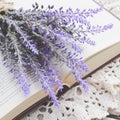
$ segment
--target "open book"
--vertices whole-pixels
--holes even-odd
[[[0,55],[0,105],[0,120],[11,120],[14,118],[22,112],[34,104],[47,96],[44,92],[39,82],[34,81],[34,77],[31,81],[32,82],[30,90],[30,94],[29,96],[25,96],[20,87],[16,83],[13,79],[13,75],[9,73],[8,74],[8,69],[4,67],[1,60],[2,60],[2,56]],[[90,69],[90,73],[96,69],[105,63],[119,54],[120,54],[120,21],[114,17],[109,13],[107,11],[103,10],[104,11],[100,13],[94,17],[91,21],[92,23],[99,24],[99,25],[111,23],[113,24],[113,28],[112,29],[100,34],[93,36],[93,40],[95,40],[96,44],[95,46],[88,46],[90,45],[85,46],[84,53],[83,51],[82,55],[86,63]],[[68,7],[84,9],[85,8],[95,8],[99,7],[98,5],[91,0],[58,0],[57,2],[53,0],[21,0],[20,2],[17,0],[7,0],[10,2],[14,2],[15,4],[15,8],[23,7],[26,9],[30,7],[32,3],[37,2],[44,5],[48,4],[52,5],[54,4],[58,8],[62,6],[68,8]],[[62,80],[64,84],[68,84],[66,85],[71,86],[75,83],[75,79],[68,68],[64,65],[60,66],[61,69],[61,73],[63,76]],[[89,73],[85,73],[85,75],[89,74]]]

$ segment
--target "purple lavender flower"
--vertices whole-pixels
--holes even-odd
[[[54,86],[58,86],[59,90],[63,88],[62,82],[59,79],[60,71],[56,69],[57,63],[61,62],[66,64],[66,66],[70,68],[75,77],[77,82],[80,83],[83,88],[87,91],[88,87],[85,82],[82,78],[84,76],[82,71],[89,71],[88,67],[87,67],[82,58],[81,54],[82,50],[81,45],[82,44],[86,43],[91,45],[95,45],[95,41],[91,40],[89,37],[90,34],[94,35],[94,34],[103,32],[107,30],[112,28],[112,24],[105,25],[101,26],[98,25],[94,26],[88,21],[87,17],[92,17],[96,14],[103,10],[101,8],[91,9],[81,11],[81,10],[77,9],[74,11],[70,8],[65,11],[61,8],[57,10],[52,6],[48,6],[48,9],[43,9],[43,5],[40,9],[37,3],[33,5],[33,9],[24,11],[23,9],[15,10],[13,9],[6,12],[0,12],[0,50],[3,56],[3,62],[6,67],[8,67],[11,73],[14,74],[14,78],[17,79],[17,83],[21,86],[22,90],[27,94],[29,94],[29,86],[30,88],[29,80],[33,77],[42,84],[43,89],[48,93],[54,102],[56,106],[59,106],[59,102],[54,91]],[[53,58],[56,60],[55,63],[51,62]]]

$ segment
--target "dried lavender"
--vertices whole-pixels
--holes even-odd
[[[21,87],[25,94],[28,94],[30,85],[28,81],[33,76],[38,81],[42,84],[43,89],[48,93],[54,102],[57,107],[59,102],[54,91],[54,86],[58,85],[58,89],[63,89],[62,83],[59,78],[60,71],[56,69],[57,63],[65,63],[67,67],[69,67],[75,76],[77,83],[78,81],[87,92],[88,89],[86,83],[81,79],[83,76],[82,71],[87,71],[89,70],[83,60],[81,55],[82,49],[81,45],[86,43],[91,45],[95,45],[95,41],[91,40],[88,35],[93,35],[97,33],[100,33],[112,28],[112,24],[105,25],[101,26],[98,25],[94,26],[87,20],[88,17],[92,17],[96,14],[103,10],[101,8],[84,10],[82,11],[78,9],[74,11],[70,8],[64,11],[62,7],[57,10],[53,6],[49,6],[45,10],[42,5],[40,9],[37,3],[33,5],[33,9],[25,10],[22,9],[16,10],[13,9],[6,12],[0,12],[0,50],[3,57],[3,61],[4,65],[10,69],[10,72],[14,74],[14,78],[17,79],[17,82]],[[55,60],[55,62],[52,62],[53,57]]]

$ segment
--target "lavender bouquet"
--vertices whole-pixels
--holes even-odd
[[[77,9],[74,11],[70,8],[64,11],[62,7],[56,10],[53,6],[48,6],[47,10],[44,6],[39,7],[36,2],[34,6],[33,4],[33,9],[26,10],[20,9],[19,10],[11,9],[5,12],[4,11],[0,12],[0,50],[3,57],[3,63],[9,70],[13,75],[14,73],[14,78],[23,90],[25,94],[29,94],[29,90],[30,86],[29,81],[33,76],[35,80],[40,82],[44,90],[47,92],[54,102],[57,107],[59,102],[54,91],[54,87],[58,85],[58,89],[62,90],[63,86],[59,76],[60,76],[60,71],[55,67],[61,63],[65,63],[71,70],[75,77],[77,82],[87,91],[88,87],[85,82],[82,78],[84,76],[82,71],[87,71],[89,70],[81,56],[82,50],[81,44],[95,45],[95,41],[90,39],[89,35],[93,35],[97,33],[100,33],[112,28],[112,24],[109,24],[101,26],[97,25],[95,26],[90,23],[86,18],[92,17],[99,12],[102,11],[102,8],[83,10]],[[54,62],[51,61],[54,57]]]

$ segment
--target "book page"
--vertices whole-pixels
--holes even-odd
[[[0,118],[4,115],[22,102],[30,96],[28,94],[28,96],[24,94],[22,90],[19,85],[20,84],[16,84],[16,80],[13,79],[13,75],[7,71],[9,70],[3,66],[1,59],[2,59],[2,57],[0,54],[0,62],[1,60],[0,64]],[[31,86],[30,89],[31,87],[30,91],[30,95],[32,95],[41,89],[41,84],[35,81],[34,82],[34,77],[33,80],[30,81]]]
[[[30,98],[30,96],[34,95],[34,94],[42,89],[40,83],[37,83],[34,79],[34,78],[29,82],[33,85],[30,88],[30,95],[26,96],[24,94],[21,90],[20,86],[15,83],[17,82],[13,79],[13,75],[12,74],[8,72],[7,68],[5,68],[2,64],[2,57],[0,54],[0,118],[2,118],[4,116],[25,100]],[[89,18],[92,23],[92,24],[97,25],[95,24],[102,25],[110,23],[114,24],[112,29],[97,35],[93,36],[92,37],[93,40],[95,40],[96,44],[95,46],[90,46],[86,44],[85,46],[82,46],[84,50],[82,54],[80,55],[85,59],[107,47],[118,42],[120,42],[120,36],[119,38],[120,32],[120,22],[110,14],[107,12],[103,10],[102,12],[97,14],[94,18]],[[87,8],[85,9],[94,8],[98,8],[99,6],[89,0],[58,0],[57,2],[54,0],[19,0],[21,1],[15,0],[6,0],[9,2],[13,2],[15,3],[14,8],[18,9],[19,8],[23,7],[25,9],[31,8],[31,7],[34,2],[38,2],[41,5],[45,5],[47,8],[47,5],[54,5],[55,7],[56,8],[60,8],[62,5],[65,9],[66,8],[72,7],[73,9],[80,8],[81,10]],[[61,69],[63,76],[65,76],[69,73],[69,69],[67,68],[63,65],[65,69]]]

